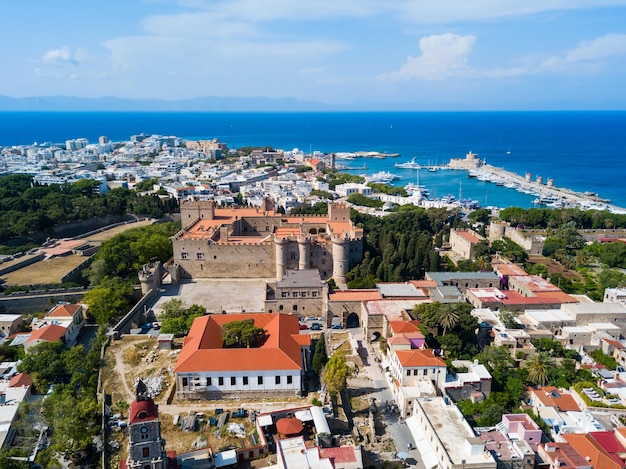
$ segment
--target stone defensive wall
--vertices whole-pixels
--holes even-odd
[[[0,268],[0,275],[4,275],[18,270],[34,263],[42,260],[46,257],[44,253],[33,255],[27,255],[25,256],[17,262],[13,262],[9,265],[5,266],[4,268]]]
[[[51,307],[62,301],[70,303],[76,303],[81,301],[87,290],[82,288],[77,287],[76,289],[64,290],[61,292],[50,292],[43,294],[27,294],[12,296],[4,296],[0,295],[0,312],[11,314],[26,314],[45,311],[49,311]]]

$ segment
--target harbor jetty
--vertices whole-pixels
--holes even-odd
[[[529,172],[522,176],[499,167],[484,164],[477,169],[453,168],[449,169],[463,169],[469,172],[469,177],[476,177],[480,180],[489,182],[535,196],[534,203],[539,206],[545,206],[555,208],[578,208],[582,210],[608,210],[615,213],[626,213],[626,209],[612,205],[610,200],[601,198],[598,194],[590,192],[580,193],[567,188],[555,186],[553,179],[543,180],[542,176],[537,176],[534,180]]]

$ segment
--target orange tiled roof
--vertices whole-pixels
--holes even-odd
[[[469,231],[465,230],[457,230],[456,233],[460,237],[467,241],[471,243],[477,243],[481,241],[481,238],[480,238],[473,233]]]
[[[83,306],[79,304],[72,305],[74,304],[65,304],[63,305],[58,305],[51,311],[45,317],[67,317],[72,318],[77,311]]]
[[[602,446],[593,436],[593,434],[570,434],[564,433],[563,436],[565,439],[578,453],[586,458],[589,457],[589,463],[593,468],[612,469],[622,469],[623,465],[613,458],[607,449]],[[612,448],[618,449],[620,453],[624,452],[624,447],[615,440],[613,445],[618,444],[620,448]],[[599,432],[603,434],[608,432]]]
[[[34,383],[33,382],[31,378],[28,374],[24,373],[20,373],[16,375],[9,381],[9,383],[8,387],[15,387],[30,386]]]
[[[176,372],[219,371],[226,371],[237,370],[241,371],[264,370],[296,370],[301,369],[301,347],[303,339],[299,339],[299,326],[297,316],[283,314],[257,313],[259,314],[244,313],[240,314],[214,315],[203,316],[195,320],[185,341],[174,370]],[[221,328],[226,323],[253,318],[255,326],[265,328],[267,339],[260,347],[251,349],[245,348],[222,348]]]
[[[417,289],[422,288],[436,288],[437,286],[437,282],[433,280],[411,280],[408,282],[417,288]]]
[[[494,265],[495,270],[501,275],[512,276],[527,276],[528,274],[524,269],[516,264],[510,263],[499,263]]]
[[[382,295],[381,295],[379,290],[375,289],[365,289],[361,290],[339,290],[335,291],[329,295],[329,301],[365,301],[378,300],[382,299]]]
[[[42,340],[50,342],[55,342],[61,339],[64,335],[66,331],[66,328],[55,324],[51,324],[31,332],[29,339],[27,339],[25,343],[29,343],[38,340]]]
[[[446,367],[445,362],[440,358],[434,356],[432,350],[428,349],[416,349],[412,350],[399,350],[395,352],[402,367]]]
[[[571,394],[560,392],[556,387],[548,386],[544,386],[537,389],[530,389],[533,394],[547,407],[555,407],[562,411],[580,411],[580,408]]]
[[[395,336],[396,335],[406,333],[420,332],[418,327],[419,321],[412,320],[410,321],[390,321],[389,324]]]

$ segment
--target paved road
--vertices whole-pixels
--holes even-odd
[[[381,370],[380,366],[375,360],[375,354],[370,344],[365,340],[363,335],[355,334],[356,339],[361,342],[362,346],[361,351],[361,356],[364,366],[358,373],[364,373],[372,380],[372,388],[377,390],[374,394],[378,407],[382,410],[385,402],[394,402],[393,395],[389,381]],[[401,421],[397,413],[393,414],[386,413],[382,413],[386,425],[396,446],[398,452],[407,452],[409,456],[406,461],[409,467],[413,467],[425,469],[425,467],[421,461],[420,452],[416,449],[408,450],[409,442],[415,449],[415,442],[409,429],[405,423]]]

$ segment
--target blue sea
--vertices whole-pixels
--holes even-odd
[[[394,168],[394,163],[408,161],[415,157],[420,164],[445,164],[452,158],[464,157],[470,149],[488,163],[522,175],[529,171],[533,177],[553,178],[556,186],[569,188],[579,192],[592,191],[620,206],[626,207],[626,111],[583,111],[579,112],[392,112],[292,113],[282,112],[258,113],[142,112],[0,112],[0,146],[63,141],[84,136],[94,143],[101,134],[114,141],[124,141],[139,133],[173,135],[189,139],[217,138],[232,148],[244,146],[264,146],[288,150],[298,148],[304,151],[339,152],[374,151],[400,154],[398,158],[376,159],[360,159],[347,163],[359,167],[365,164],[367,169],[356,169],[351,172],[370,174],[387,169],[401,176],[396,185],[417,181],[416,170]],[[422,170],[419,175],[420,183],[430,189],[431,196],[457,195],[477,200],[483,205],[531,207],[534,197],[468,177],[464,171],[439,171],[435,173]]]

